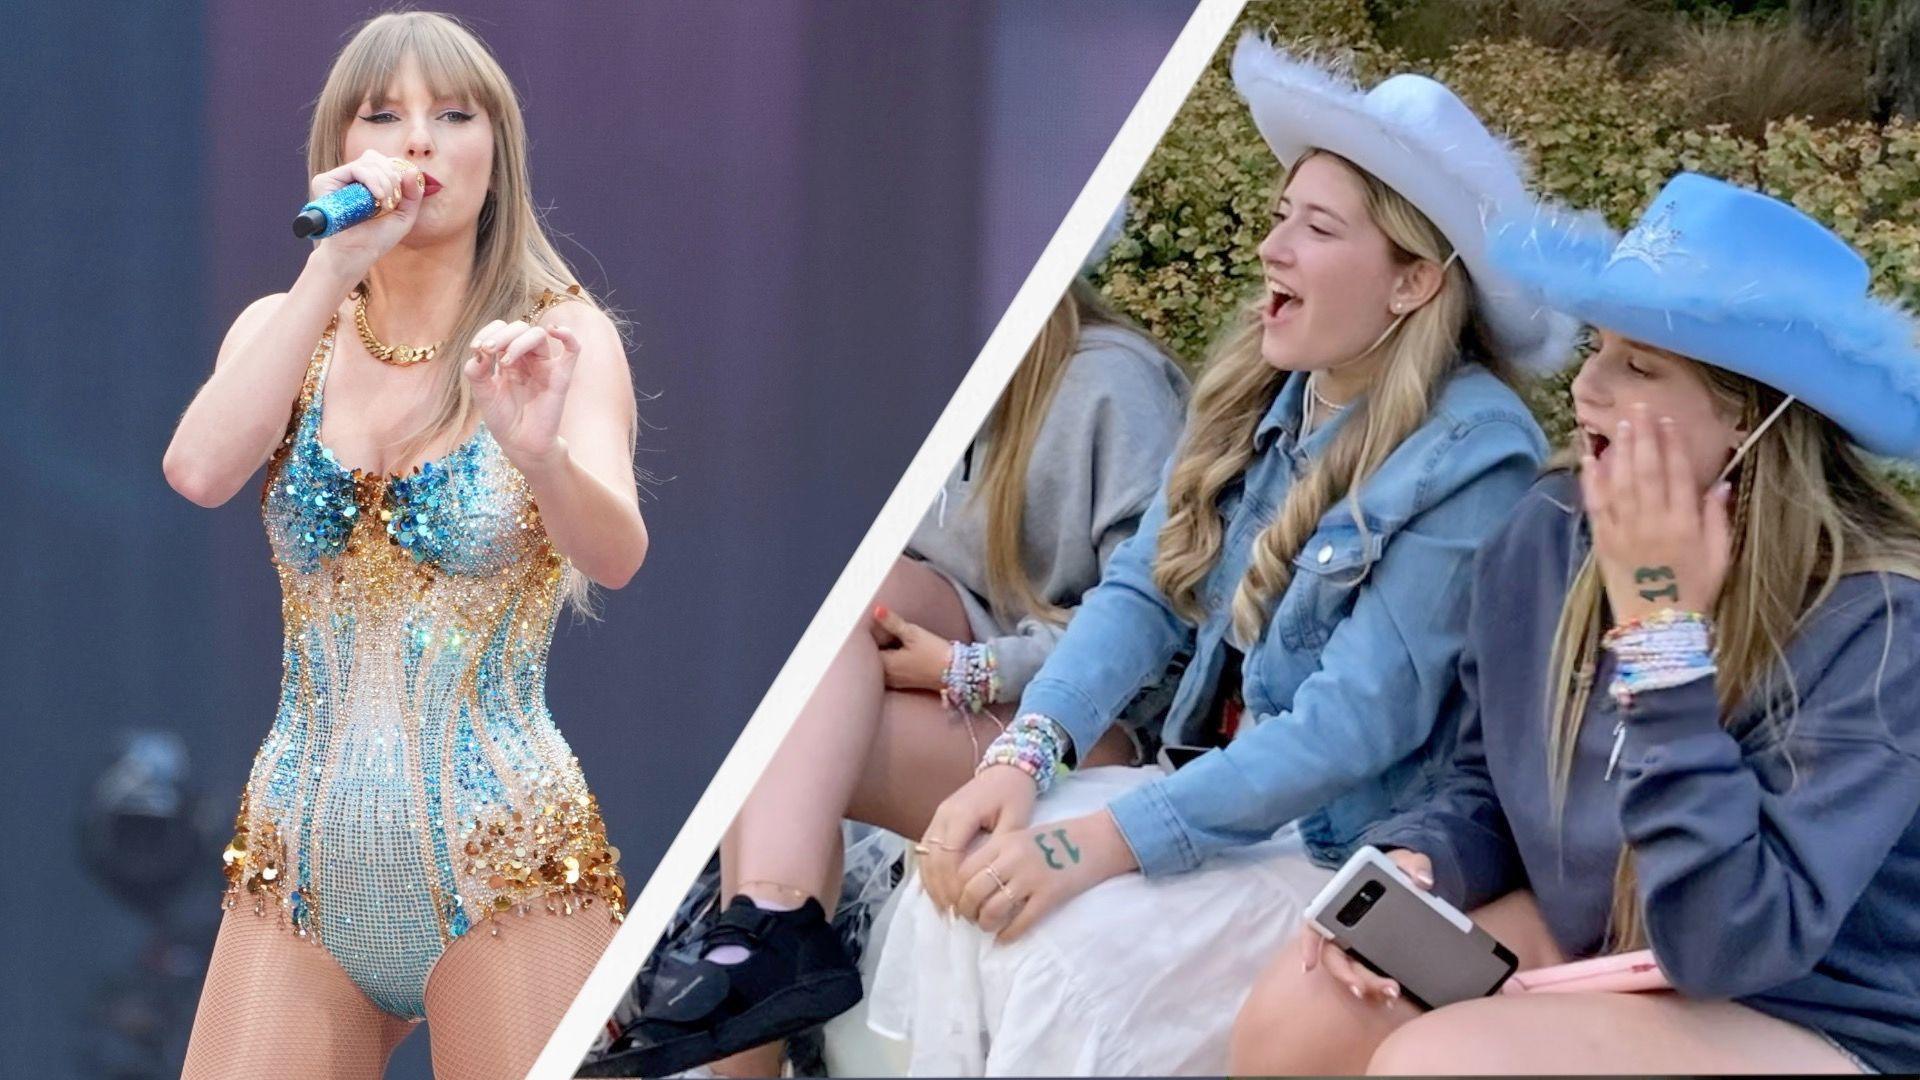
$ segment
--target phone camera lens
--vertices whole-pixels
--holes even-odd
[[[1384,894],[1384,886],[1376,880],[1371,880],[1364,883],[1360,889],[1336,914],[1336,920],[1343,926],[1352,927],[1365,915]]]

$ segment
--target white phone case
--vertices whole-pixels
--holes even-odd
[[[1517,957],[1459,910],[1413,883],[1393,861],[1373,846],[1360,848],[1305,910],[1309,926],[1343,948],[1364,966],[1400,984],[1406,999],[1429,1009],[1497,992],[1517,967]]]

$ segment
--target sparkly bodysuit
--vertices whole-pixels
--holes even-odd
[[[619,919],[625,890],[593,796],[545,704],[546,659],[568,567],[549,541],[527,484],[483,425],[460,447],[402,477],[346,471],[320,440],[325,381],[338,328],[331,324],[315,351],[288,434],[269,464],[262,508],[283,595],[284,677],[277,717],[255,760],[226,859],[227,903],[278,916],[325,947],[373,1002],[398,1017],[420,1018],[428,973],[451,940],[508,912],[602,910]]]

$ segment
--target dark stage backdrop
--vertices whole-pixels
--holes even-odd
[[[636,889],[672,836],[1190,11],[1192,0],[1140,0],[1124,4],[950,3],[450,4],[492,44],[525,97],[536,194],[586,283],[631,318],[635,382],[645,395],[642,463],[663,479],[646,505],[654,550],[632,586],[605,599],[604,622],[563,627],[551,664],[551,706],[584,764]],[[249,761],[273,714],[280,671],[278,602],[253,488],[215,512],[173,496],[158,468],[173,422],[206,372],[223,329],[250,299],[290,284],[306,248],[287,229],[304,195],[305,114],[347,29],[377,9],[363,2],[119,4],[11,4],[0,86],[5,103],[0,308],[0,598],[7,619],[0,685],[4,978],[0,978],[0,1071],[19,1076],[175,1076],[217,909],[218,856]],[[128,810],[123,833],[84,829],[94,799]],[[403,1048],[392,1075],[426,1076],[425,1038]],[[136,730],[172,734],[126,760],[127,737]],[[198,814],[190,837],[167,832],[184,807]]]

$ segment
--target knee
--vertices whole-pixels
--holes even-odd
[[[924,580],[930,571],[905,555],[897,557],[887,572],[863,616],[863,623],[873,626],[873,608],[877,605],[896,610],[912,609],[916,604],[916,600],[925,593]]]
[[[1367,1075],[1400,1076],[1447,1074],[1477,1074],[1502,1071],[1498,1061],[1499,1036],[1457,1005],[1422,1015],[1394,1031],[1376,1048],[1367,1064]]]
[[[1431,1070],[1420,1063],[1427,1060],[1431,1048],[1423,1028],[1424,1017],[1410,1023],[1390,1035],[1374,1051],[1367,1064],[1367,1075],[1397,1076],[1412,1075]]]

